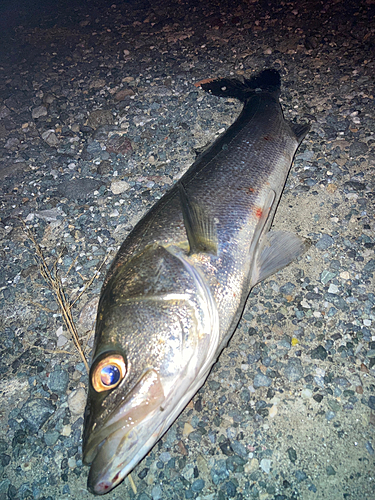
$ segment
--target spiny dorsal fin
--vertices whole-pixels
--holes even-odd
[[[217,234],[215,222],[205,214],[201,207],[196,203],[188,198],[186,191],[181,181],[178,184],[180,200],[184,223],[189,244],[189,254],[206,253],[217,255]]]
[[[290,123],[290,125],[294,133],[299,144],[300,144],[310,129],[310,125],[308,124],[300,124]]]

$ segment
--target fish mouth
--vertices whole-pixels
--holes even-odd
[[[165,400],[163,388],[159,374],[154,370],[149,370],[138,382],[119,407],[110,416],[107,421],[96,430],[94,425],[88,439],[84,442],[83,457],[84,463],[91,464],[88,480],[88,490],[95,495],[102,495],[110,491],[121,482],[124,478],[147,453],[159,438],[164,428],[165,413],[162,405]]]

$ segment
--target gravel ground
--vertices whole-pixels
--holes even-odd
[[[280,2],[168,0],[116,2],[92,1],[5,2],[1,8],[0,113],[1,244],[0,295],[1,306],[0,499],[91,499],[86,487],[88,468],[82,465],[81,438],[87,379],[85,366],[68,336],[55,297],[39,270],[34,244],[25,230],[26,223],[52,271],[57,270],[69,302],[83,293],[71,309],[89,359],[95,308],[106,269],[120,244],[141,216],[161,197],[195,159],[196,150],[211,142],[236,119],[242,105],[232,100],[206,95],[193,84],[207,77],[249,76],[269,66],[278,69],[283,77],[282,107],[290,120],[309,120],[313,128],[298,151],[274,224],[311,239],[313,244],[304,257],[253,289],[239,327],[206,382],[168,432],[132,473],[137,494],[126,479],[107,499],[165,500],[169,499],[370,500],[375,499],[375,345],[374,234],[375,162],[374,77],[375,1]]]

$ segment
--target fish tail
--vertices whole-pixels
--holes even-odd
[[[281,81],[279,72],[274,69],[266,69],[259,74],[243,81],[235,79],[228,79],[224,78],[203,83],[199,86],[204,90],[220,97],[233,97],[245,102],[256,92],[266,91],[267,92],[279,94],[280,93]]]

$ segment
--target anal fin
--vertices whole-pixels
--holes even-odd
[[[206,253],[217,255],[217,249],[218,245],[217,240],[217,234],[215,221],[205,213],[203,209],[195,202],[188,198],[186,191],[181,181],[178,184],[180,200],[184,224],[189,244],[189,254]]]
[[[270,231],[262,236],[258,248],[255,265],[254,264],[251,282],[251,286],[254,286],[268,277],[282,269],[300,256],[310,247],[311,243],[309,240],[301,238],[292,233],[281,231]]]

